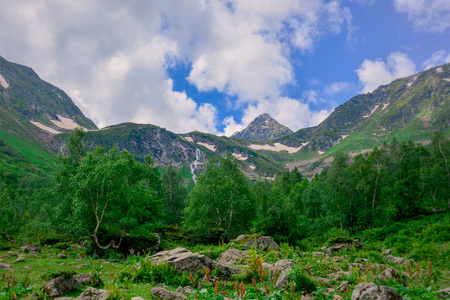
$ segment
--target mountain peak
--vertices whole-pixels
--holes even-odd
[[[265,113],[255,118],[243,131],[237,132],[232,136],[235,137],[250,140],[258,140],[273,139],[280,138],[286,135],[293,133],[293,131],[278,122],[266,113]]]

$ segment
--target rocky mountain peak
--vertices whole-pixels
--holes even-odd
[[[234,134],[233,137],[235,137],[250,140],[260,140],[281,138],[282,137],[293,133],[293,131],[287,127],[281,124],[266,113],[264,113],[256,118],[243,130]]]

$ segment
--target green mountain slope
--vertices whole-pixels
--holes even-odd
[[[282,125],[274,119],[267,114],[262,114],[256,118],[243,130],[232,135],[232,137],[240,138],[250,140],[258,140],[277,139],[292,133],[294,132],[287,127]]]

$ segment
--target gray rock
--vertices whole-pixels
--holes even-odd
[[[144,298],[139,296],[140,297],[134,297],[130,299],[132,300],[146,300]]]
[[[365,258],[356,258],[354,262],[357,263],[371,262],[370,261],[370,260]]]
[[[219,263],[223,265],[230,266],[238,264],[246,263],[246,259],[248,258],[248,253],[249,252],[240,250],[233,248],[231,248],[226,251],[222,253],[217,261]]]
[[[67,259],[67,255],[66,255],[62,253],[61,253],[57,255],[56,254],[56,258],[63,259]]]
[[[288,270],[286,270],[282,271],[278,277],[277,281],[274,286],[274,288],[278,289],[283,288],[285,287],[289,280],[289,275],[291,271],[289,268]]]
[[[391,268],[387,267],[383,272],[378,275],[379,278],[386,281],[389,279],[402,280],[402,276],[400,275],[396,269]]]
[[[92,287],[88,287],[87,289],[76,298],[76,300],[107,300],[110,294],[110,292],[106,290],[100,289],[96,289]]]
[[[401,300],[403,299],[400,295],[396,293],[394,289],[383,286],[378,286],[371,282],[365,282],[357,285],[354,289],[350,300],[375,300],[373,299],[382,300]]]
[[[349,282],[347,281],[343,281],[336,289],[337,292],[341,293],[345,293],[347,290],[349,286]]]
[[[239,243],[240,242],[246,238],[248,236],[244,235],[239,235],[235,240],[235,242]]]
[[[188,286],[180,287],[182,286],[178,287],[176,291],[180,293],[192,293],[196,291],[195,289],[190,286]]]
[[[78,269],[85,268],[85,267],[89,267],[91,265],[89,264],[81,264],[83,265],[79,265],[74,268]]]
[[[21,256],[17,257],[17,258],[13,263],[23,262],[26,261],[26,258],[22,256]]]
[[[28,246],[24,246],[20,247],[21,251],[24,252],[35,253],[39,253],[41,252],[41,248],[40,245],[36,244],[34,245]]]
[[[382,253],[382,255],[384,255],[385,256],[390,254],[393,253],[393,249],[386,249],[388,250],[384,250]]]
[[[405,262],[405,258],[400,257],[396,257],[392,255],[388,255],[387,258],[389,260],[398,264],[403,264]]]
[[[8,269],[12,268],[12,266],[8,264],[2,263],[0,263],[0,269]]]
[[[74,300],[77,298],[67,297],[58,297],[54,298],[54,300]]]
[[[16,251],[8,251],[7,253],[11,256],[19,256],[19,253]]]
[[[57,297],[61,296],[67,292],[79,288],[81,288],[81,283],[76,280],[76,279],[72,277],[70,278],[66,278],[62,276],[59,276],[59,277],[52,279],[44,284],[40,289],[43,293],[50,297]]]
[[[151,290],[151,294],[155,297],[161,299],[180,299],[184,300],[189,298],[188,297],[179,292],[175,292],[161,288],[156,287]]]
[[[439,295],[438,293],[438,298],[443,299],[450,299],[450,286],[449,288],[443,289],[438,291]]]
[[[165,262],[170,266],[175,267],[178,272],[189,271],[187,272],[195,273],[199,271],[202,271],[208,267],[212,270],[218,269],[218,275],[229,277],[240,274],[244,271],[243,270],[224,265],[214,261],[207,257],[203,255],[197,253],[193,253],[184,248],[177,248],[172,250],[159,252],[149,258],[152,262],[157,264]]]
[[[335,294],[333,296],[333,300],[343,300],[344,298],[342,296]]]
[[[297,264],[297,263],[295,260],[291,259],[287,259],[285,260],[281,260],[276,262],[273,266],[274,268],[279,270],[280,271],[281,271],[293,268],[291,267]]]
[[[243,248],[249,249],[253,246],[255,246],[255,241],[256,243],[256,248],[260,251],[264,251],[277,250],[280,248],[278,244],[274,241],[272,237],[268,236],[263,236],[256,238],[256,237],[251,239],[243,244]]]

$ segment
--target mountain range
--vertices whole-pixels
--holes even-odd
[[[195,131],[183,134],[177,134],[156,125],[125,123],[99,129],[91,122],[62,90],[42,80],[31,68],[10,62],[0,56],[0,139],[12,149],[27,159],[31,165],[51,172],[58,152],[63,148],[69,134],[76,126],[87,130],[89,138],[87,146],[90,150],[99,145],[108,150],[115,146],[122,150],[127,150],[139,160],[150,154],[160,166],[173,165],[181,169],[186,178],[200,171],[205,161],[210,158],[215,159],[229,153],[233,155],[246,175],[251,178],[271,177],[279,170],[296,166],[305,172],[310,172],[338,151],[353,152],[367,151],[384,142],[396,138],[400,140],[427,141],[435,130],[443,131],[445,136],[450,136],[450,64],[435,67],[414,75],[396,80],[387,85],[381,86],[371,93],[357,95],[338,107],[322,122],[318,125],[293,132],[266,114],[259,116],[244,129],[231,137],[219,136]]]

